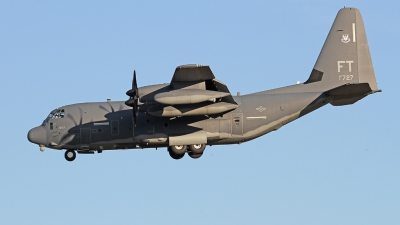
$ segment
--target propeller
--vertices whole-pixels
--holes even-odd
[[[136,76],[136,72],[135,70],[133,74],[132,89],[126,92],[126,93],[130,98],[124,103],[128,106],[134,107],[133,108],[133,115],[135,127],[136,125],[136,118],[138,114],[138,109],[139,91],[137,85]]]

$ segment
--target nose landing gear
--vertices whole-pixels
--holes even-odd
[[[65,153],[65,159],[68,161],[73,161],[76,157],[76,152],[73,150],[67,150]]]

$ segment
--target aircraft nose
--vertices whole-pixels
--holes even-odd
[[[32,129],[28,132],[28,140],[33,143],[39,144],[46,145],[46,130],[41,126],[39,126]]]

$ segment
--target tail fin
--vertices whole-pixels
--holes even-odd
[[[370,91],[364,94],[363,98],[368,94],[380,91],[377,85],[365,31],[363,21],[359,10],[355,8],[344,8],[339,11],[331,28],[327,38],[309,78],[305,83],[315,83],[315,88],[327,91],[337,88],[344,85],[368,83]],[[351,88],[346,87],[346,93],[351,95]],[[339,92],[335,91],[336,95]],[[351,102],[346,104],[352,104]]]

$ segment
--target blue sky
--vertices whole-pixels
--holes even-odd
[[[0,161],[0,224],[310,224],[400,224],[399,119],[398,89],[399,82],[399,38],[400,6],[398,1],[239,1],[207,1],[71,1],[65,2],[43,1],[0,1],[0,33],[1,115],[3,119],[0,139],[3,146]],[[361,11],[365,24],[378,85],[383,92],[370,96],[351,106],[341,107],[326,106],[274,132],[245,144],[207,147],[202,159],[196,160],[186,157],[178,161],[171,159],[165,149],[110,151],[93,155],[79,155],[73,163],[67,162],[62,152],[48,149],[43,153],[25,138],[29,129],[40,124],[52,109],[70,103],[127,99],[125,92],[130,88],[133,69],[137,71],[139,86],[169,82],[176,66],[193,63],[209,65],[218,79],[227,84],[231,92],[245,94],[293,84],[307,79],[338,10],[344,6],[355,6]]]

